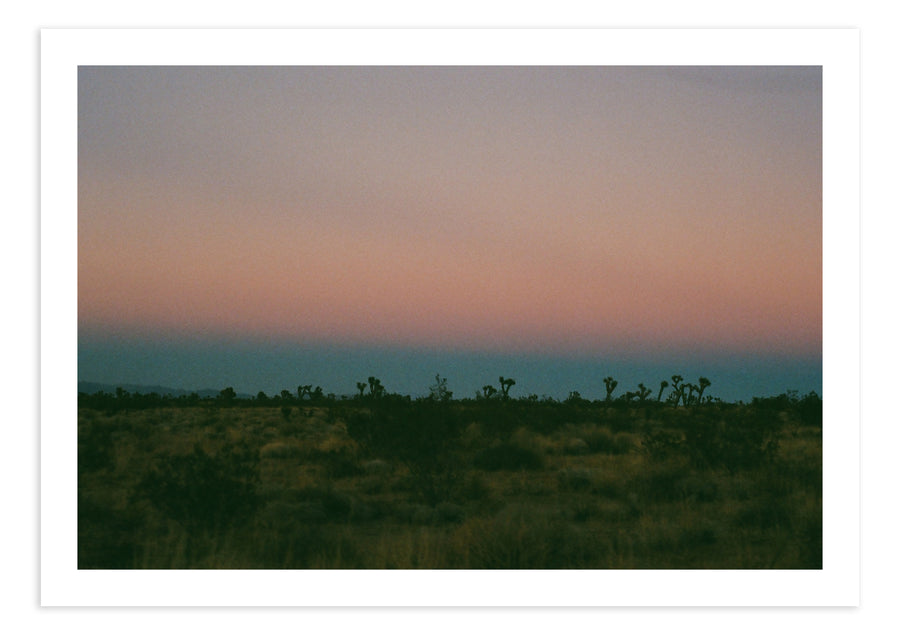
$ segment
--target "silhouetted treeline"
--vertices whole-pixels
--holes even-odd
[[[635,390],[614,395],[619,382],[611,377],[604,377],[605,397],[589,401],[574,390],[563,400],[538,395],[514,396],[509,392],[516,383],[514,379],[500,376],[497,387],[487,383],[471,398],[454,398],[447,385],[447,380],[437,375],[428,396],[414,399],[410,396],[389,392],[378,378],[372,376],[356,384],[358,392],[354,395],[326,394],[321,386],[299,385],[295,391],[283,390],[277,394],[268,395],[261,390],[256,396],[239,395],[232,387],[223,388],[217,395],[201,395],[196,392],[175,396],[167,394],[131,392],[120,387],[113,393],[102,391],[91,393],[79,392],[78,406],[108,412],[166,407],[280,407],[285,417],[289,417],[294,407],[333,406],[344,404],[407,404],[417,401],[453,402],[462,406],[492,409],[495,421],[510,419],[510,425],[529,420],[546,423],[554,420],[554,412],[568,418],[579,410],[590,411],[600,408],[618,410],[670,408],[701,408],[746,405],[742,402],[730,403],[706,393],[712,382],[701,376],[695,385],[678,374],[660,382],[658,389],[639,383]],[[822,401],[817,393],[811,392],[802,397],[793,389],[771,397],[754,397],[748,406],[761,410],[780,411],[796,411],[804,422],[811,425],[822,425]]]

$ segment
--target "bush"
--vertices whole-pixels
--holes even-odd
[[[301,449],[298,445],[285,443],[280,441],[275,441],[266,444],[260,450],[259,454],[261,459],[282,459],[295,458],[301,455]]]
[[[114,467],[115,450],[112,438],[113,427],[109,426],[102,426],[94,423],[80,425],[78,429],[78,473],[84,473],[93,472]]]
[[[598,543],[595,537],[577,531],[562,518],[518,506],[505,508],[493,519],[471,519],[458,528],[457,534],[464,546],[468,568],[477,569],[557,569],[587,567],[594,565],[597,557]]]
[[[356,452],[345,447],[339,447],[325,451],[321,451],[317,452],[317,459],[324,465],[327,475],[333,478],[344,478],[356,476],[364,473],[364,469],[359,463]]]
[[[141,527],[140,519],[133,512],[115,510],[110,506],[99,503],[79,492],[78,501],[78,569],[124,569],[133,567],[138,548],[137,541]]]
[[[487,471],[510,470],[518,470],[523,469],[527,470],[540,469],[544,467],[544,457],[539,451],[510,443],[502,443],[482,450],[476,455],[472,463],[477,467]]]
[[[771,461],[776,456],[779,444],[778,433],[781,425],[777,417],[766,413],[755,416],[744,416],[728,422],[707,417],[698,417],[691,420],[685,431],[686,437],[684,446],[695,466],[707,468],[724,468],[732,473],[746,469],[750,469]]]
[[[571,438],[566,440],[564,447],[564,453],[571,455],[577,455],[588,454],[591,450],[590,446],[584,439],[578,438]]]
[[[587,468],[581,468],[574,467],[561,470],[558,475],[560,487],[565,490],[578,491],[587,491],[592,489],[594,482],[594,475],[593,471]]]
[[[797,403],[798,412],[801,422],[805,425],[818,427],[822,427],[823,417],[822,413],[823,411],[822,400],[815,392],[811,392]]]
[[[698,469],[714,469],[723,468],[732,473],[757,467],[772,461],[778,453],[781,423],[777,415],[766,411],[735,413],[727,421],[713,414],[692,413],[688,418],[675,422],[676,428],[657,429],[643,435],[641,445],[653,461],[664,461],[676,457],[686,458]]]
[[[208,454],[197,444],[192,453],[161,458],[137,486],[133,497],[147,500],[167,517],[176,521],[188,530],[201,529],[207,530],[240,525],[248,520],[260,504],[256,488],[259,479],[258,461],[245,446],[227,446],[214,455]]]
[[[644,434],[641,440],[641,446],[652,461],[664,461],[681,453],[684,440],[681,433],[666,429],[656,429]]]
[[[352,439],[373,455],[401,463],[407,467],[417,490],[430,506],[451,498],[457,479],[460,463],[457,454],[460,449],[461,424],[457,412],[449,402],[426,399],[413,402],[390,394],[372,401],[370,411],[355,411],[347,420],[347,430]]]
[[[630,435],[625,432],[621,432],[614,434],[610,431],[604,428],[594,428],[586,433],[583,438],[590,450],[596,453],[603,453],[616,455],[625,454],[632,450],[633,444]]]

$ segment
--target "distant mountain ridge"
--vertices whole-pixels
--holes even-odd
[[[188,396],[195,393],[201,398],[217,396],[222,390],[208,388],[197,390],[190,390],[153,385],[125,384],[109,384],[94,382],[78,381],[78,393],[94,394],[100,392],[115,394],[117,388],[121,388],[133,394],[141,394],[145,395],[155,393],[161,396],[168,396],[175,397]],[[251,395],[238,393],[238,398],[250,398]]]

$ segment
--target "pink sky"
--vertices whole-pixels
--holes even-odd
[[[224,69],[82,68],[79,75],[79,321],[81,328],[166,333],[209,333],[494,350],[581,352],[594,348],[699,349],[808,354],[821,350],[822,292],[821,72],[816,68],[475,68],[334,68]]]

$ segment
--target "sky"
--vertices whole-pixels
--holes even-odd
[[[797,390],[822,392],[822,75],[820,67],[168,67],[80,67],[78,78],[78,278],[79,380],[199,389],[229,386],[253,394],[318,383],[328,392],[354,392],[355,383],[375,373],[389,390],[423,394],[439,372],[462,397],[501,375],[516,377],[520,393],[564,397],[573,389],[590,398],[605,395],[602,377],[616,375],[623,391],[678,375],[710,377],[710,394],[733,400]]]

